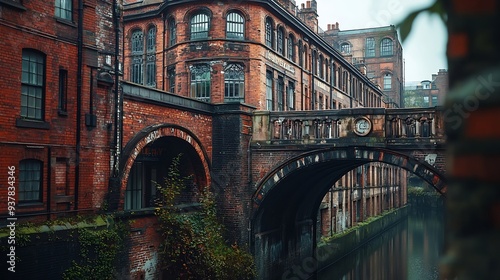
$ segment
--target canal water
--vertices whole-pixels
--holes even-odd
[[[391,279],[404,280],[434,280],[439,279],[439,260],[444,250],[444,212],[440,210],[429,210],[425,211],[412,209],[407,218],[377,237],[324,270],[319,272],[317,279],[340,280],[376,279],[387,280]]]

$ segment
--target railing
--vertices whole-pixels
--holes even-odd
[[[381,108],[357,108],[355,109],[306,111],[268,112],[264,111],[256,113],[256,119],[254,119],[254,141],[271,141],[271,143],[303,142],[312,143],[320,143],[340,141],[353,141],[357,143],[368,142],[374,143],[378,142],[385,143],[420,141],[426,139],[444,139],[442,111],[438,108],[385,109]],[[356,121],[361,118],[368,119],[371,125],[371,131],[365,136],[358,136],[354,130]]]

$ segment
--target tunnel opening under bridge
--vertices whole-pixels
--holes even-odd
[[[285,276],[283,272],[296,265],[302,263],[306,260],[314,260],[318,233],[318,211],[325,196],[345,174],[370,163],[380,163],[401,168],[421,178],[443,196],[446,196],[446,180],[443,174],[429,164],[405,154],[386,149],[366,147],[346,147],[344,148],[332,148],[308,152],[295,157],[280,165],[266,175],[259,183],[253,198],[253,211],[251,223],[252,239],[251,248],[254,254],[259,279],[280,279]],[[316,264],[312,261],[304,273],[314,273]]]

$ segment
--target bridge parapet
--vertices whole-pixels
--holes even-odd
[[[297,145],[332,144],[336,146],[355,145],[378,146],[384,147],[393,146],[411,147],[425,145],[439,145],[444,144],[444,127],[443,112],[441,108],[429,108],[390,109],[380,108],[362,108],[335,110],[271,112],[267,111],[255,112],[253,126],[253,142],[270,145]]]

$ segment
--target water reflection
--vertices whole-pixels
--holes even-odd
[[[430,280],[439,279],[438,266],[439,259],[443,251],[444,241],[444,221],[442,211],[418,211],[413,210],[408,217],[390,229],[367,244],[335,263],[327,269],[320,272],[317,279],[326,279],[330,280],[340,279],[344,280],[357,279],[386,279]]]

